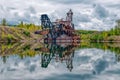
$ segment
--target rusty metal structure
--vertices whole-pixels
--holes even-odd
[[[66,18],[65,20],[61,19],[57,19],[55,22],[51,22],[48,16],[46,15],[48,14],[45,14],[41,15],[41,21],[42,31],[36,31],[35,34],[39,34],[44,35],[44,42],[47,43],[58,43],[71,42],[76,43],[80,42],[80,38],[76,33],[73,22],[73,13],[71,9],[70,9],[68,13],[66,14]]]

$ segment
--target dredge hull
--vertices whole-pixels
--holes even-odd
[[[56,38],[46,38],[44,39],[44,43],[48,44],[48,43],[61,44],[67,44],[71,45],[80,43],[80,37],[78,36],[70,37],[72,36],[67,37],[69,36],[63,36],[65,37],[62,36],[55,39]]]

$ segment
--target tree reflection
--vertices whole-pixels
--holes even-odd
[[[2,43],[1,45],[0,43],[0,57],[3,61],[3,63],[6,63],[10,55],[11,56],[16,55],[20,57],[22,59],[26,58],[27,57],[35,57],[37,55],[41,57],[41,67],[46,68],[48,67],[52,59],[53,60],[57,62],[65,63],[66,64],[66,68],[68,68],[71,72],[74,66],[73,63],[74,53],[75,55],[75,50],[79,48],[79,49],[88,48],[96,48],[104,50],[110,50],[110,51],[115,53],[116,57],[116,61],[120,61],[120,47],[119,43],[91,43],[89,44],[81,43],[78,45],[79,44],[65,43],[58,44],[60,43],[54,44],[50,44],[34,43],[21,43],[23,44],[19,43],[9,44]]]

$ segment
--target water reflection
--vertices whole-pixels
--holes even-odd
[[[52,59],[55,59],[56,62],[65,62],[67,67],[70,71],[73,69],[73,62],[74,52],[77,46],[73,45],[66,45],[50,44],[33,44],[35,45],[29,44],[23,44],[17,43],[15,44],[2,44],[1,47],[0,52],[0,56],[1,56],[4,63],[6,63],[7,59],[10,55],[17,55],[22,59],[29,56],[29,57],[33,57],[38,54],[40,54],[41,58],[41,67],[46,68],[47,68],[49,64]]]
[[[22,80],[23,79],[32,79],[30,78],[37,79],[47,79],[45,80],[53,79],[57,79],[59,76],[59,79],[67,79],[71,78],[73,79],[77,79],[81,78],[81,80],[87,80],[88,78],[87,76],[92,79],[88,79],[90,80],[96,79],[96,77],[101,80],[102,79],[98,77],[104,74],[106,77],[111,71],[111,74],[117,74],[119,77],[120,72],[118,71],[117,70],[120,70],[120,68],[119,68],[115,66],[120,66],[119,64],[120,58],[120,45],[117,43],[92,43],[90,44],[82,43],[78,45],[68,44],[46,44],[38,43],[34,44],[28,43],[15,43],[7,44],[3,43],[5,44],[0,44],[0,66],[0,77],[2,77],[2,79],[9,79],[7,78],[14,79],[21,79],[21,77],[19,76],[23,76]],[[5,77],[6,73],[8,76],[8,78]],[[10,76],[11,73],[13,73],[13,76]],[[112,66],[112,68],[111,70],[110,66]],[[112,69],[116,69],[114,70],[113,71]],[[116,71],[118,72],[116,73],[115,73]],[[42,75],[42,77],[39,76]]]
[[[65,62],[68,69],[71,71],[73,67],[73,63],[72,65],[73,61],[74,54],[75,48],[75,46],[71,45],[66,46],[62,46],[53,44],[50,44],[45,47],[43,48],[37,48],[34,50],[38,51],[42,51],[41,58],[41,63],[42,61],[41,67],[47,68],[49,63],[50,63],[51,59],[55,59],[57,63],[59,60],[61,62]]]

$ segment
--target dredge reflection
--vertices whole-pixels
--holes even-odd
[[[36,48],[35,51],[42,51],[41,58],[41,67],[46,68],[47,68],[51,60],[53,59],[57,62],[65,62],[67,67],[71,72],[73,68],[73,61],[75,48],[76,46],[75,45],[71,45],[63,46],[55,44],[49,44],[47,45],[43,48]]]
[[[41,44],[43,43],[36,44],[32,45],[34,44],[21,44],[17,43],[19,44],[8,44],[10,45],[4,44],[0,45],[0,56],[3,61],[3,63],[6,63],[7,62],[9,57],[12,56],[16,55],[20,57],[20,59],[23,59],[27,57],[35,57],[35,55],[39,55],[41,58],[41,67],[46,68],[47,68],[53,58],[56,62],[58,62],[65,63],[67,67],[71,72],[73,68],[73,64],[74,52],[77,46],[77,44],[72,44],[68,43],[58,44],[60,43],[56,44]]]

